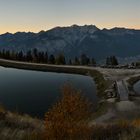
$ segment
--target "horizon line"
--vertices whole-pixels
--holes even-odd
[[[140,28],[136,28],[130,27],[119,26],[105,27],[99,27],[93,24],[80,24],[82,25],[78,24],[71,24],[73,25],[62,26],[60,25],[48,28],[47,30],[43,29],[41,31],[41,29],[38,31],[30,31],[32,30],[26,31],[22,31],[18,30],[15,32],[9,32],[9,31],[1,33],[0,34],[1,35],[8,33],[10,34],[23,33],[35,33],[36,34],[42,31],[45,31],[46,32],[53,29],[58,28],[63,28],[75,26],[83,27],[84,26],[94,26],[101,30],[105,29],[110,30],[115,28],[119,28],[122,29],[120,28],[125,29],[136,30],[140,30]]]

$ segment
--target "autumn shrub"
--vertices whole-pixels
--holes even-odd
[[[0,105],[0,120],[1,120],[5,119],[6,114],[6,110],[3,108],[4,107]]]
[[[131,124],[133,125],[131,126],[138,127],[140,128],[140,119],[136,119],[134,120],[133,120]]]
[[[89,121],[89,119],[91,116],[91,105],[88,100],[84,99],[86,98],[82,96],[80,92],[72,88],[71,86],[65,85],[63,88],[62,93],[62,97],[59,102],[56,103],[53,107],[45,116],[45,124],[46,128],[45,133],[46,139],[57,140],[70,140],[68,139],[77,140],[78,139],[83,140],[87,139],[87,140],[91,138],[92,133],[91,129],[88,125]]]

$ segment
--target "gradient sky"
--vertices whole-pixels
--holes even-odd
[[[93,24],[100,28],[104,28],[120,27],[124,27],[140,29],[140,0],[0,0],[0,33],[11,32],[13,33],[19,31],[30,31],[37,32],[41,30],[47,30],[56,26],[69,26],[75,24],[82,25],[89,24]]]

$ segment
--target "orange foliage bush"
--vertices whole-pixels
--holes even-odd
[[[137,119],[132,121],[132,126],[136,127],[140,127],[140,119]]]
[[[91,129],[88,125],[89,121],[88,121],[91,116],[91,105],[88,100],[81,96],[80,92],[75,90],[71,87],[67,85],[66,84],[63,88],[62,93],[63,95],[61,100],[53,106],[53,107],[45,116],[45,123],[46,129],[45,131],[46,139],[57,140],[64,140],[73,139],[71,140],[78,139],[82,140],[88,139],[86,140],[90,139],[92,133]]]

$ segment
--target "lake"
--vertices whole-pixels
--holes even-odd
[[[96,89],[94,81],[91,77],[75,74],[56,73],[33,71],[25,70],[21,70],[17,69],[0,67],[0,102],[2,106],[11,111],[15,111],[21,113],[29,114],[32,116],[40,117],[44,117],[45,111],[46,113],[50,107],[60,98],[61,94],[61,90],[64,84],[67,83],[73,85],[76,89],[81,90],[83,95],[89,99],[89,100],[96,105],[97,101],[98,103],[98,98],[96,95]]]

